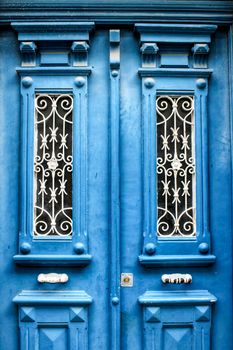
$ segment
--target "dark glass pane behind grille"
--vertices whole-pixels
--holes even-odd
[[[68,236],[72,234],[72,169],[73,165],[72,154],[72,122],[73,100],[72,96],[67,94],[58,95],[46,94],[37,94],[35,100],[35,126],[34,137],[35,141],[34,158],[34,236]]]
[[[193,96],[158,96],[156,102],[157,126],[157,193],[158,215],[157,232],[160,237],[177,236],[184,236],[186,237],[195,236],[195,170],[194,137],[194,100]]]

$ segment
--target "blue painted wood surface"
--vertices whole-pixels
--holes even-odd
[[[144,337],[143,341],[144,345],[144,349],[178,349],[186,350],[195,349],[210,349],[211,343],[210,333],[211,327],[211,309],[210,305],[216,302],[216,297],[204,290],[198,291],[191,291],[147,292],[139,297],[139,301],[143,306],[143,310],[144,316],[143,321]]]
[[[32,0],[27,1],[23,0],[18,0],[13,2],[8,0],[2,0],[0,6],[0,22],[4,24],[8,24],[13,20],[25,20],[25,9],[27,9],[27,18],[32,20],[49,20],[88,21],[92,20],[99,24],[113,24],[117,23],[126,24],[133,24],[138,22],[175,23],[219,23],[226,24],[232,23],[233,15],[232,16],[233,5],[231,0],[192,0],[188,1],[176,0],[147,0],[142,2],[141,0],[130,0],[126,2],[121,0],[85,0],[81,1],[71,0],[67,1],[61,0],[42,0],[39,2]]]
[[[144,265],[164,266],[169,261],[172,266],[185,265],[209,265],[215,261],[215,256],[210,254],[209,204],[208,183],[208,137],[207,108],[208,82],[206,78],[210,72],[208,68],[208,57],[204,62],[203,57],[207,56],[212,35],[216,30],[217,26],[195,25],[143,24],[136,24],[136,29],[140,34],[140,39],[142,55],[142,68],[138,71],[142,79],[142,93],[143,145],[143,214],[143,235],[144,239],[143,254],[139,256],[139,261]],[[190,94],[194,96],[195,102],[195,159],[197,173],[196,182],[196,203],[197,209],[196,232],[196,240],[183,239],[181,243],[174,239],[159,239],[156,234],[157,226],[157,207],[156,176],[155,172],[156,166],[156,127],[155,106],[156,96],[160,94]],[[194,50],[201,42],[207,49],[200,60],[194,55],[188,59],[188,68],[182,67],[183,63],[173,53],[180,50],[179,56],[186,58],[189,54],[190,46],[184,47],[182,52],[177,46],[178,41],[180,44],[194,43]],[[159,53],[163,44],[167,44],[165,52],[170,56],[170,64],[173,68],[165,69],[156,67],[161,67]],[[157,46],[154,52],[154,58],[151,62],[151,52],[147,55],[148,46],[150,42],[155,42]],[[204,251],[200,248],[204,245],[208,249]],[[153,79],[155,71],[157,80]],[[159,255],[163,256],[160,263]],[[162,50],[161,57],[165,54]],[[205,254],[204,259],[200,254]],[[193,74],[190,76],[190,69]],[[176,74],[171,75],[171,71]]]
[[[110,269],[110,309],[111,325],[110,348],[113,350],[120,350],[120,331],[121,327],[120,320],[121,315],[120,314],[120,291],[119,278],[121,271],[121,262],[120,225],[120,159],[119,155],[120,147],[120,30],[116,29],[109,32],[109,40],[110,46],[109,51],[109,58],[110,92],[109,96],[110,116],[109,120],[110,140],[109,146],[110,164],[110,209]]]
[[[23,291],[14,298],[14,302],[19,305],[20,348],[21,349],[48,349],[69,350],[77,350],[75,349],[86,350],[88,347],[88,311],[87,306],[92,303],[92,299],[88,294],[83,291],[51,291],[47,292],[43,291]]]
[[[88,78],[91,72],[86,53],[84,62],[76,67],[74,54],[68,51],[67,58],[70,67],[65,67],[57,73],[54,69],[63,67],[63,61],[60,61],[60,52],[65,50],[64,41],[75,40],[81,43],[85,42],[87,51],[89,39],[89,32],[94,28],[94,23],[40,23],[32,28],[32,23],[12,23],[13,28],[18,32],[18,37],[22,54],[22,62],[17,71],[21,79],[21,88],[22,104],[21,119],[22,123],[21,132],[21,187],[20,191],[21,195],[20,205],[21,209],[20,219],[21,221],[19,235],[19,255],[14,255],[14,261],[22,265],[46,265],[50,266],[65,265],[87,265],[92,258],[88,253],[87,201],[88,195],[88,163],[87,114]],[[37,92],[50,93],[71,93],[74,99],[73,120],[74,129],[73,148],[74,165],[73,170],[73,198],[72,202],[73,208],[73,231],[72,236],[62,240],[58,237],[54,240],[47,237],[46,242],[37,237],[33,237],[33,188],[34,135],[34,97]],[[57,49],[52,51],[54,53],[46,67],[41,59],[51,48],[50,41],[57,42]],[[41,49],[37,48],[38,43],[44,45]],[[43,254],[46,255],[46,262],[43,261]],[[28,61],[29,51],[31,56],[31,61]],[[71,67],[73,72],[65,71]],[[27,54],[24,54],[24,45],[26,50]],[[36,55],[36,50],[41,53]],[[58,60],[56,55],[58,51]],[[32,40],[36,40],[36,44]]]
[[[218,29],[211,39],[208,68],[184,68],[184,59],[179,63],[175,54],[167,67],[159,66],[147,68],[141,66],[140,39],[131,27],[119,27],[120,22],[133,23],[133,11],[131,17],[123,20],[122,13],[118,17],[118,27],[121,31],[120,44],[120,58],[108,56],[120,42],[109,35],[109,28],[97,27],[90,35],[87,67],[66,66],[60,56],[53,66],[50,61],[42,60],[42,65],[34,68],[20,67],[21,61],[17,33],[6,26],[0,34],[1,72],[0,107],[1,115],[0,161],[1,165],[0,179],[1,199],[0,209],[1,291],[2,302],[0,308],[2,323],[1,327],[0,348],[16,350],[53,349],[61,350],[76,349],[114,349],[118,350],[177,349],[182,350],[217,349],[231,350],[232,346],[232,213],[231,110],[229,76],[230,71],[228,45],[230,41],[227,28]],[[145,254],[144,245],[151,241],[143,237],[144,217],[144,201],[150,198],[151,204],[155,206],[156,194],[144,190],[143,141],[149,148],[148,139],[143,139],[145,104],[142,95],[150,96],[150,125],[146,125],[151,148],[155,147],[153,115],[154,105],[153,94],[157,88],[172,91],[192,90],[197,97],[197,112],[201,105],[204,112],[200,112],[199,128],[204,127],[204,133],[198,130],[197,148],[208,174],[203,176],[203,168],[198,170],[199,215],[205,238],[211,246],[209,254],[197,254],[197,245],[204,241],[182,242],[169,242],[165,247],[157,248],[152,257]],[[80,154],[77,147],[77,164],[83,163],[85,168],[81,187],[76,177],[77,202],[83,197],[84,206],[76,203],[78,229],[86,251],[79,255],[75,253],[73,244],[77,242],[33,242],[29,236],[30,252],[24,255],[18,248],[25,236],[19,234],[22,228],[21,215],[30,215],[32,199],[29,192],[22,201],[22,184],[28,186],[32,180],[30,170],[30,151],[33,115],[32,100],[34,88],[60,91],[68,89],[76,94],[78,103],[75,112],[77,123],[75,131],[77,140],[82,137],[84,148]],[[161,280],[162,273],[192,273],[193,281],[191,285],[162,285]],[[38,284],[37,277],[40,272],[68,273],[69,281],[62,285]],[[120,272],[134,273],[134,287],[120,287]],[[208,80],[208,98],[206,86],[203,90],[196,87],[196,79]],[[20,80],[30,76],[34,82],[30,87],[20,87]],[[153,216],[149,230],[156,245],[155,225],[157,219]],[[227,10],[219,15],[219,22],[230,21],[231,16]],[[22,114],[21,105],[27,99],[30,108]],[[211,23],[218,22],[217,15],[210,11]],[[38,37],[42,39],[49,36],[48,32]],[[63,40],[75,39],[64,35]],[[151,179],[151,186],[155,186],[155,179]],[[155,148],[149,156],[155,157]],[[203,209],[206,204],[204,197],[208,199],[208,206]],[[69,15],[62,11],[63,19]],[[18,19],[22,12],[16,10]],[[1,18],[7,15],[7,8]],[[143,18],[149,18],[149,11]],[[193,20],[199,16],[193,13]],[[198,101],[202,95],[204,102]],[[29,124],[31,132],[27,132]]]

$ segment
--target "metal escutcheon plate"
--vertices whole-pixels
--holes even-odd
[[[133,281],[134,283],[133,275],[132,273],[121,273],[121,287],[133,287]]]

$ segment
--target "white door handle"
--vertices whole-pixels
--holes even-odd
[[[51,284],[60,283],[66,283],[68,280],[69,279],[67,274],[62,274],[52,273],[44,274],[42,273],[38,275],[37,279],[39,283],[53,283]]]
[[[162,275],[161,279],[163,283],[180,284],[187,284],[192,283],[192,276],[189,274],[182,274],[178,273],[176,274],[166,274]]]

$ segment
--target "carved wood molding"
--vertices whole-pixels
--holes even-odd
[[[95,20],[96,23],[110,23],[125,23],[130,24],[138,21],[157,22],[175,22],[179,21],[183,23],[196,23],[197,21],[201,23],[217,23],[228,24],[233,22],[233,5],[232,1],[213,1],[209,0],[191,1],[158,1],[160,0],[146,1],[134,0],[123,2],[121,0],[109,1],[105,0],[97,1],[87,1],[77,2],[71,1],[65,2],[64,0],[60,1],[53,0],[36,2],[32,0],[27,1],[21,0],[11,2],[7,0],[2,0],[0,6],[0,24],[8,24],[13,20],[25,20],[25,13],[27,13],[27,17],[32,20],[39,19],[55,21],[59,20],[61,21],[69,19],[69,21],[71,16],[70,11],[72,11],[72,21],[80,20],[85,21]]]

